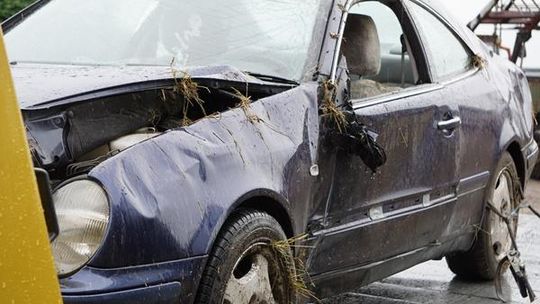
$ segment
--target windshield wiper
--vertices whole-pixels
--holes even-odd
[[[256,78],[260,80],[271,82],[278,83],[293,85],[299,85],[299,83],[295,81],[280,77],[269,75],[262,74],[244,71],[244,73]]]

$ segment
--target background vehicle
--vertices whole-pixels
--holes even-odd
[[[424,261],[447,256],[452,269],[460,275],[488,279],[494,276],[494,267],[509,245],[509,234],[501,230],[499,219],[485,209],[485,201],[491,200],[501,212],[509,213],[521,202],[520,191],[525,187],[539,150],[532,137],[532,104],[525,75],[518,67],[496,56],[470,31],[454,23],[434,1],[349,1],[341,4],[322,1],[260,1],[237,0],[224,9],[218,2],[186,3],[177,1],[113,3],[130,10],[117,10],[95,1],[74,6],[70,1],[58,0],[31,9],[5,23],[11,62],[35,163],[51,175],[61,232],[53,247],[65,303],[152,302],[248,303],[252,299],[289,303],[308,286],[319,298],[364,285]],[[122,11],[131,18],[107,18]],[[493,232],[490,237],[476,235],[485,230]],[[64,16],[50,24],[51,16]],[[125,21],[135,22],[137,26],[126,26]]]

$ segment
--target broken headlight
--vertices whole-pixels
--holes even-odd
[[[101,186],[95,182],[85,179],[78,179],[62,186],[53,193],[53,198],[58,220],[60,231],[58,236],[51,245],[57,271],[60,276],[69,274],[77,270],[83,266],[89,261],[99,248],[106,233],[109,219],[109,205],[107,195]]]

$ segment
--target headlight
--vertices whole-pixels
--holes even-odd
[[[65,275],[75,271],[85,265],[92,257],[100,246],[105,235],[109,219],[109,206],[107,196],[105,192],[100,185],[92,181],[83,179],[74,181],[63,186],[53,193],[53,198],[58,220],[60,231],[58,236],[51,245],[57,271],[59,275]]]

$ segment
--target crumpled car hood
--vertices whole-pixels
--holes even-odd
[[[99,94],[112,88],[119,88],[125,86],[171,79],[175,77],[172,68],[165,66],[84,66],[37,64],[22,64],[12,65],[12,72],[20,107],[24,109],[33,108],[42,104],[77,97],[91,93]],[[237,69],[229,66],[213,66],[211,67],[198,67],[190,68],[186,71],[191,77],[254,83],[267,83],[248,75]],[[177,71],[176,77],[183,77],[183,72]]]

